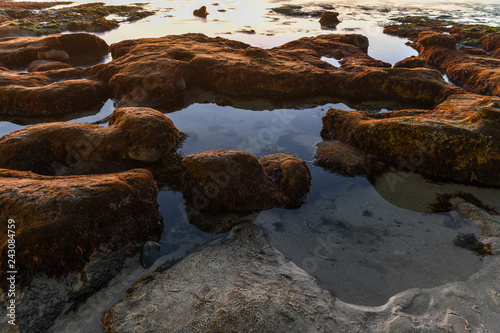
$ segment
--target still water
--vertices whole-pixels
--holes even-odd
[[[306,161],[313,175],[312,189],[303,206],[296,210],[274,209],[260,213],[255,222],[266,230],[273,245],[287,257],[317,278],[319,283],[343,301],[361,305],[374,306],[384,304],[394,294],[413,287],[425,288],[465,279],[476,271],[482,263],[481,259],[469,252],[453,246],[453,238],[460,232],[479,232],[456,212],[431,214],[428,207],[438,193],[454,193],[460,190],[471,193],[488,205],[500,209],[500,190],[431,181],[417,174],[387,174],[375,179],[343,177],[326,171],[312,164],[316,143],[321,141],[321,118],[330,107],[349,110],[356,107],[326,98],[313,101],[290,102],[286,107],[259,100],[234,101],[230,106],[219,106],[207,92],[197,92],[187,105],[163,111],[188,137],[180,151],[185,155],[219,149],[243,150],[259,156],[280,152],[293,154]],[[498,25],[500,3],[496,0],[472,1],[381,1],[338,1],[332,2],[298,1],[186,1],[179,0],[148,2],[148,9],[158,10],[155,15],[134,23],[124,23],[117,29],[99,35],[110,44],[127,39],[196,32],[238,40],[267,49],[301,37],[329,33],[359,33],[367,36],[370,41],[369,55],[392,64],[417,52],[404,44],[407,40],[382,34],[382,28],[393,18],[409,15],[440,17],[458,22]],[[184,201],[180,193],[163,188],[157,198],[166,226],[161,241],[163,257],[157,263],[179,258],[221,236],[204,233],[188,222],[185,215]],[[66,331],[76,327],[85,327],[88,332],[102,331],[101,313],[122,297],[134,280],[148,271],[131,262],[122,275],[100,294],[93,297],[79,311],[58,322],[53,331]],[[282,4],[301,4],[303,11],[319,10],[320,5],[331,4],[340,14],[341,23],[333,30],[323,30],[315,17],[287,17],[269,10]],[[103,119],[113,111],[113,101],[109,100],[102,108],[69,117],[44,119],[6,119],[0,122],[0,136],[39,121],[66,121],[93,122]],[[191,11],[205,4],[210,14],[206,20],[194,17]],[[108,0],[108,4],[124,4],[138,2],[134,0],[113,1]]]

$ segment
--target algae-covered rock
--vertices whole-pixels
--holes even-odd
[[[45,332],[56,317],[60,315],[67,302],[79,302],[103,286],[120,271],[125,259],[138,253],[143,243],[149,240],[157,241],[162,233],[163,225],[156,200],[158,190],[151,173],[146,170],[133,170],[121,173],[104,175],[53,177],[37,175],[32,173],[0,169],[0,227],[1,279],[2,299],[7,299],[7,289],[8,265],[8,225],[14,224],[16,250],[15,259],[17,288],[16,301],[17,324],[22,332]]]
[[[463,182],[478,183],[488,185],[500,185],[500,124],[498,116],[500,112],[500,98],[470,94],[459,94],[451,96],[433,110],[403,110],[380,114],[370,114],[363,112],[330,109],[323,118],[323,137],[338,140],[361,149],[365,152],[392,163],[404,171],[418,171],[429,175],[447,178]]]
[[[247,213],[277,206],[278,202],[273,195],[275,188],[258,159],[254,156],[248,153],[237,151],[226,151],[222,150],[208,152],[187,156],[182,161],[182,165],[185,171],[183,175],[183,193],[185,198],[194,204],[194,208],[201,211],[205,210],[216,213],[232,212]]]
[[[119,106],[154,106],[179,97],[186,88],[196,86],[233,96],[276,98],[295,98],[325,95],[335,98],[370,100],[394,99],[407,102],[416,102],[433,105],[459,89],[445,82],[437,71],[429,69],[391,69],[389,64],[373,59],[367,55],[368,39],[361,35],[323,35],[299,39],[271,49],[260,49],[241,42],[220,38],[211,38],[201,34],[177,35],[124,41],[114,44],[110,48],[113,58],[111,62],[94,66],[89,72],[92,78],[104,81],[111,86]],[[339,69],[321,60],[322,55],[342,59],[343,64]]]
[[[155,163],[172,151],[181,138],[181,133],[176,129],[171,120],[160,112],[149,108],[119,108],[114,111],[110,118],[108,128],[90,124],[59,122],[35,125],[9,133],[0,138],[0,167],[16,170],[31,171],[39,174],[50,175],[84,174],[114,172],[129,169],[138,163]]]
[[[365,153],[362,150],[338,141],[329,140],[318,143],[314,158],[316,164],[330,171],[338,173],[347,176],[368,176],[380,171],[383,169],[383,164],[375,160],[373,156]]]
[[[263,156],[259,160],[265,171],[276,188],[275,196],[277,196],[282,205],[286,208],[297,208],[301,206],[304,198],[310,190],[311,180],[311,173],[306,163],[297,157],[288,154],[280,153]]]

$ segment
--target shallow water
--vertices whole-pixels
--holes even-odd
[[[350,109],[348,105],[329,100],[294,103],[282,108],[260,100],[237,101],[231,106],[220,106],[199,95],[180,109],[167,114],[179,129],[190,134],[180,150],[185,155],[219,149],[238,149],[260,156],[278,152],[290,153],[306,161],[313,175],[312,189],[302,208],[295,210],[275,209],[263,212],[255,220],[267,230],[272,244],[287,257],[317,278],[320,284],[346,302],[371,306],[383,304],[394,294],[413,287],[431,287],[454,281],[464,280],[480,267],[481,259],[468,251],[454,247],[452,241],[459,232],[478,232],[476,228],[455,213],[430,214],[428,207],[438,193],[454,193],[459,190],[472,193],[486,204],[500,209],[500,190],[429,181],[418,174],[387,174],[370,181],[364,178],[349,178],[330,173],[312,164],[315,143],[320,142],[321,118],[330,107]],[[322,30],[317,18],[286,17],[268,10],[281,4],[305,4],[304,9],[318,9],[321,2],[285,1],[218,1],[219,5],[209,5],[203,1],[156,1],[149,2],[149,8],[160,9],[156,15],[100,35],[109,43],[132,38],[153,37],[191,32],[197,32],[239,40],[256,46],[273,47],[297,38],[325,33],[358,33],[366,35],[370,41],[369,55],[393,63],[418,53],[405,44],[405,39],[384,35],[381,27],[392,18],[409,15],[444,16],[456,22],[495,24],[500,13],[500,5],[497,0],[474,1],[338,1],[333,4],[342,22],[333,30]],[[187,221],[182,194],[163,188],[157,198],[166,225],[161,241],[163,257],[158,262],[181,257],[220,236],[205,234]],[[101,312],[121,298],[136,278],[150,270],[140,268],[138,262],[131,262],[124,274],[113,282],[113,286],[94,296],[78,313],[63,317],[54,331],[70,331],[95,332],[102,329]],[[62,121],[97,122],[112,113],[113,105],[110,99],[103,107],[72,116],[41,119],[12,119],[0,122],[0,136],[39,121]],[[193,17],[192,10],[206,4],[211,15],[205,20]],[[136,3],[131,0],[117,1],[107,0],[109,4]],[[337,66],[335,59],[323,59]]]

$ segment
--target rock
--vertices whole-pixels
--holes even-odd
[[[180,140],[181,134],[167,117],[158,111],[146,108],[121,108],[115,110],[110,118],[108,128],[90,124],[57,122],[53,123],[35,125],[12,132],[0,138],[0,167],[16,170],[29,171],[46,175],[90,174],[121,171],[129,169],[138,163],[155,163],[170,153]]]
[[[496,215],[492,215],[486,211],[466,201],[463,201],[458,203],[455,207],[458,212],[465,218],[474,223],[481,231],[482,236],[489,238],[491,237],[500,238],[500,216]]]
[[[465,281],[449,283],[439,287],[426,289],[414,288],[395,295],[383,306],[371,307],[345,303],[319,287],[315,279],[287,259],[270,245],[263,231],[249,224],[234,229],[234,236],[221,244],[213,245],[193,254],[171,268],[162,268],[140,279],[129,294],[103,315],[105,333],[151,332],[191,332],[195,331],[214,332],[244,332],[251,328],[257,332],[346,332],[359,330],[372,332],[461,331],[465,323],[473,330],[495,331],[500,317],[497,304],[490,296],[496,292],[495,281],[500,260],[498,256],[487,258],[478,272]],[[481,312],[473,310],[481,306]],[[450,317],[450,311],[457,314]]]
[[[425,60],[418,56],[412,56],[407,58],[406,58],[396,63],[393,67],[396,68],[415,68],[423,67],[427,66]]]
[[[37,54],[37,59],[42,60],[56,61],[65,63],[69,63],[69,55],[66,51],[62,50],[58,50],[50,49],[52,50],[42,51],[38,51]]]
[[[419,36],[417,47],[422,57],[445,72],[452,81],[456,82],[462,86],[468,91],[479,94],[488,95],[500,96],[500,59],[488,56],[474,55],[469,54],[455,48],[454,39],[444,34],[429,32],[422,32]]]
[[[329,293],[319,288],[315,280],[304,271],[288,261],[279,253],[270,246],[263,231],[254,226],[244,225],[235,232],[235,237],[222,244],[208,247],[190,256],[168,270],[153,273],[137,282],[132,293],[115,305],[104,315],[103,322],[107,333],[115,332],[160,331],[190,332],[198,330],[206,331],[239,332],[251,329],[260,332],[273,332],[308,331],[312,327],[326,331],[334,321],[328,318],[333,309],[334,299]]]
[[[45,65],[52,70],[43,72],[26,74],[7,70],[0,71],[0,114],[28,116],[69,113],[89,108],[103,102],[109,98],[109,87],[104,83],[87,79],[86,70],[82,68],[73,68],[61,64],[55,65]],[[87,34],[75,34],[73,35],[58,35],[42,38],[6,38],[0,39],[0,61],[8,68],[15,68],[24,67],[31,63],[47,60],[68,63],[76,56],[89,57],[101,57],[107,53],[107,45],[101,38]]]
[[[41,72],[50,70],[54,70],[72,68],[72,66],[66,63],[57,61],[37,60],[34,61],[29,64],[28,68],[28,72]]]
[[[326,11],[324,12],[323,12],[319,21],[322,26],[335,26],[339,24],[340,22],[340,20],[338,18],[339,14],[338,12]]]
[[[316,164],[326,169],[340,174],[346,176],[367,176],[379,172],[383,169],[383,164],[375,160],[372,156],[365,153],[361,150],[338,141],[324,141],[317,144],[317,149],[314,157]]]
[[[108,46],[105,41],[95,35],[83,33],[78,33],[74,34],[62,34],[41,38],[24,37],[22,38],[0,38],[0,60],[6,67],[23,67],[35,60],[53,60],[65,62],[71,62],[71,57],[78,56],[93,56],[98,55],[103,56],[108,53]]]
[[[419,34],[418,43],[418,48],[432,48],[434,47],[439,48],[443,48],[451,50],[456,50],[457,43],[454,37],[450,35],[436,32],[425,31]]]
[[[385,160],[398,166],[400,171],[416,171],[461,182],[500,186],[500,138],[498,134],[500,129],[500,98],[469,94],[457,94],[451,96],[433,110],[403,110],[380,114],[370,114],[363,112],[330,109],[323,118],[323,126],[322,137],[333,139],[352,145],[377,158]]]
[[[157,242],[149,241],[145,243],[144,243],[141,250],[140,257],[140,261],[143,267],[147,268],[151,267],[154,263],[160,256],[160,246]]]
[[[185,157],[181,162],[184,170],[183,179],[183,194],[195,216],[199,211],[218,214],[223,213],[235,213],[246,214],[275,207],[296,208],[300,207],[310,188],[311,180],[310,171],[305,162],[294,156],[287,154],[274,154],[265,156],[259,159],[248,153],[237,151],[212,151]],[[226,226],[231,227],[241,219],[217,215],[209,218],[214,221],[219,220]],[[229,230],[225,227],[218,229],[218,233]],[[193,224],[205,224],[200,221]],[[211,228],[203,227],[204,231]]]
[[[103,3],[89,3],[73,6],[66,6],[70,3],[52,2],[45,2],[43,6],[25,6],[15,4],[6,6],[6,1],[0,1],[0,36],[34,36],[49,35],[67,31],[78,31],[101,32],[112,30],[120,25],[120,23],[125,21],[132,22],[154,14],[154,12],[144,9],[145,4],[122,5],[106,5]],[[41,10],[35,10],[41,8],[47,8],[57,5],[67,5],[63,7]],[[112,15],[121,18],[118,20],[106,18]],[[8,14],[4,17],[1,12]],[[27,5],[28,2],[21,2]]]
[[[450,27],[448,23],[435,20],[408,17],[400,24],[387,26],[383,32],[402,37],[408,37],[414,42],[418,41],[415,45],[421,57],[441,70],[455,83],[469,91],[478,94],[500,96],[500,61],[498,57],[500,53],[500,36],[498,32],[498,28],[484,25],[472,25],[454,24]],[[457,50],[457,42],[459,47]]]
[[[102,175],[58,177],[42,176],[31,173],[0,169],[0,220],[4,221],[1,225],[0,247],[2,271],[0,270],[2,298],[7,300],[7,252],[8,248],[7,221],[13,219],[15,226],[17,284],[16,305],[17,323],[21,332],[45,332],[61,313],[66,303],[73,302],[77,304],[102,287],[119,272],[126,258],[136,255],[145,241],[158,240],[162,233],[163,225],[156,201],[158,190],[151,173],[145,170],[133,170],[122,173]]]
[[[205,18],[210,14],[207,11],[207,10],[206,6],[203,6],[198,9],[193,11],[193,15],[198,17]]]
[[[325,95],[338,98],[372,100],[388,99],[434,105],[459,89],[445,82],[439,72],[431,69],[391,69],[389,64],[371,58],[367,55],[368,41],[366,37],[354,34],[346,35],[323,35],[298,39],[275,48],[257,52],[255,48],[240,42],[220,38],[210,38],[201,34],[186,34],[125,41],[110,46],[113,61],[92,67],[89,72],[91,77],[109,83],[119,106],[149,106],[158,105],[177,98],[188,87],[196,86],[233,96],[241,96],[274,98],[307,97]],[[321,60],[322,56],[341,58],[352,65],[336,68]]]
[[[199,211],[207,211],[215,213],[227,213],[231,212],[248,213],[277,206],[278,202],[273,195],[275,189],[259,161],[256,157],[248,153],[237,151],[228,151],[220,150],[186,156],[182,161],[182,165],[185,171],[183,175],[183,194],[187,201],[193,204],[195,209]]]
[[[305,197],[310,190],[311,180],[311,173],[306,163],[297,157],[288,154],[278,153],[265,156],[260,158],[259,161],[264,168],[266,173],[276,188],[276,195],[285,208],[299,208],[302,204]]]
[[[109,98],[109,88],[105,83],[93,80],[88,80],[84,78],[84,70],[81,68],[68,68],[70,69],[54,70],[43,72],[34,72],[26,74],[7,70],[0,71],[0,114],[8,115],[31,116],[35,116],[57,114],[66,114],[89,108],[103,102]]]
[[[468,54],[472,55],[476,55],[487,56],[487,52],[484,50],[480,48],[474,47],[466,46],[459,49],[461,50],[461,51]]]

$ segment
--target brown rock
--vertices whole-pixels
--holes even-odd
[[[487,52],[484,50],[480,48],[474,47],[463,47],[459,49],[465,53],[472,55],[476,55],[487,56]]]
[[[163,227],[156,200],[158,189],[150,173],[145,170],[133,170],[123,173],[103,175],[59,177],[42,176],[31,173],[0,169],[0,214],[1,226],[0,239],[1,289],[6,293],[8,270],[8,225],[15,225],[15,231],[17,282],[18,293],[16,299],[16,323],[23,332],[45,332],[56,317],[60,315],[66,303],[82,300],[103,286],[120,271],[125,259],[138,253],[142,244],[149,240],[159,240]]]
[[[305,197],[310,190],[311,180],[311,173],[306,163],[297,157],[288,154],[278,153],[261,157],[259,160],[270,179],[275,186],[276,190],[275,195],[285,208],[299,208],[302,204]]]
[[[34,60],[54,60],[66,62],[61,55],[55,54],[65,52],[69,55],[71,61],[71,56],[87,56],[104,55],[108,53],[108,46],[105,41],[95,35],[83,33],[77,33],[75,34],[63,34],[40,38],[25,37],[21,38],[15,38],[13,37],[0,39],[0,62],[9,67],[21,67],[26,66]]]
[[[323,118],[323,129],[322,134],[323,138],[335,139],[362,149],[366,153],[394,164],[402,171],[418,171],[433,176],[443,177],[457,181],[500,186],[500,99],[495,97],[487,97],[471,94],[458,94],[451,96],[433,110],[403,110],[380,114],[370,114],[361,112],[330,109]]]
[[[396,63],[393,67],[396,68],[414,68],[425,67],[426,63],[425,60],[418,56],[411,56]]]
[[[338,141],[324,141],[317,144],[317,149],[314,157],[316,164],[326,169],[340,174],[346,176],[368,176],[380,171],[383,167],[382,163],[378,162],[370,155],[365,153],[361,150],[357,148]]]
[[[28,72],[41,72],[51,70],[64,69],[68,68],[72,68],[72,66],[66,63],[62,62],[54,61],[40,60],[36,60],[32,62],[31,62],[29,66],[28,67]]]
[[[135,164],[156,162],[173,150],[174,146],[179,142],[181,134],[167,117],[156,110],[145,108],[121,108],[115,110],[110,118],[108,128],[90,124],[72,123],[52,123],[36,125],[12,132],[0,138],[0,167],[16,170],[31,171],[39,174],[52,175],[85,174],[113,172],[129,169]]]
[[[210,14],[207,11],[207,10],[206,6],[203,6],[198,9],[193,11],[193,15],[198,17],[205,18]]]
[[[277,206],[278,202],[273,195],[275,188],[256,157],[248,153],[237,151],[227,151],[221,150],[208,152],[187,156],[182,161],[182,165],[185,171],[183,175],[183,194],[187,201],[193,203],[194,208],[199,211],[207,211],[217,213],[231,212],[248,213]]]
[[[322,26],[335,26],[339,24],[340,22],[339,18],[338,20],[339,13],[337,12],[326,11],[324,12],[323,12],[319,21]]]
[[[197,86],[234,96],[242,96],[282,98],[326,95],[339,98],[368,100],[393,99],[433,104],[442,100],[451,93],[461,91],[443,80],[439,72],[428,69],[390,69],[390,65],[364,55],[368,46],[367,38],[360,35],[325,35],[300,39],[272,49],[258,51],[246,44],[221,38],[210,38],[200,34],[186,34],[165,37],[124,41],[111,46],[111,52],[114,60],[109,63],[94,66],[90,71],[90,76],[109,83],[113,90],[119,105],[156,105],[177,98],[186,87]],[[321,60],[322,55],[340,58],[351,65],[336,68]]]
[[[444,34],[429,32],[422,32],[419,36],[417,47],[422,57],[445,72],[452,81],[462,86],[468,91],[479,94],[500,96],[500,59],[482,55],[472,55],[456,49],[454,39]]]
[[[54,70],[43,72],[36,72],[27,74],[15,72],[8,70],[0,71],[0,114],[9,115],[35,116],[53,114],[65,114],[88,108],[103,102],[109,98],[109,88],[105,83],[93,80],[88,80],[84,79],[84,71],[80,68],[70,68],[61,70]]]

